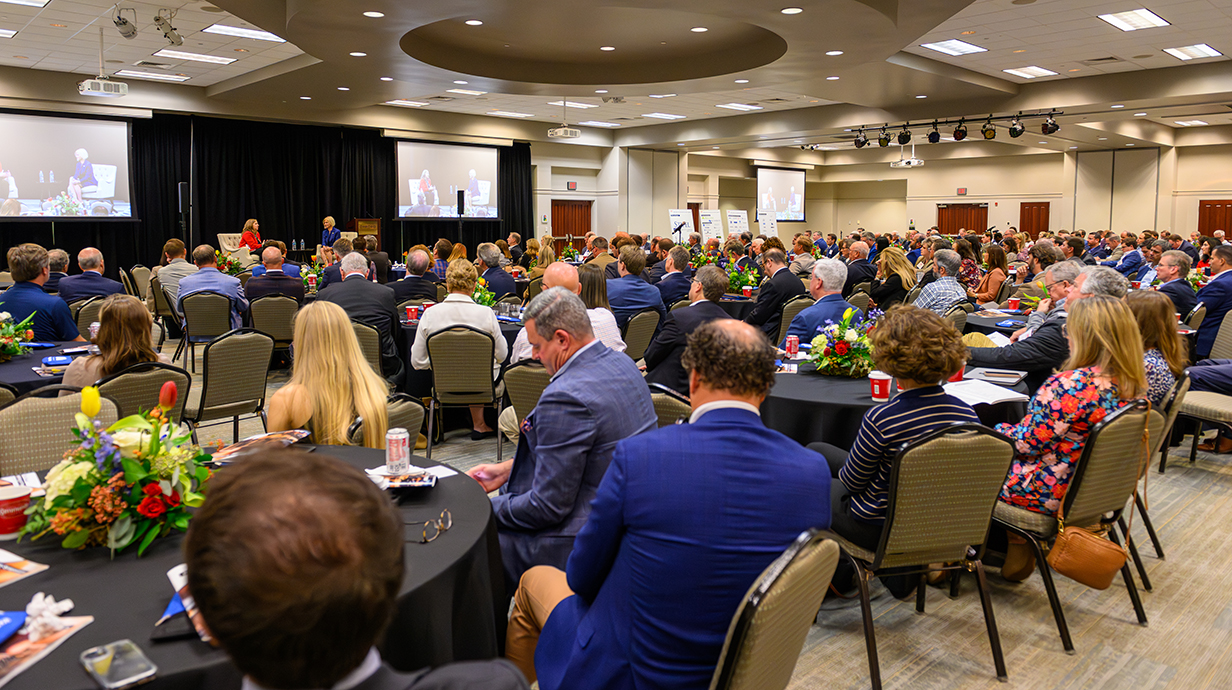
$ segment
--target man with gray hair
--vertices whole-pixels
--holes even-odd
[[[822,259],[815,262],[812,270],[808,289],[810,294],[816,301],[813,305],[804,309],[791,320],[786,336],[798,336],[801,343],[810,344],[819,330],[829,323],[839,324],[848,309],[853,309],[853,322],[861,322],[863,317],[862,312],[843,299],[840,288],[846,283],[848,267],[836,259]],[[786,339],[778,347],[785,348]]]
[[[48,251],[49,265],[49,276],[42,288],[45,292],[52,293],[58,292],[58,286],[60,279],[67,276],[67,271],[70,259],[68,253],[62,249],[55,248]]]
[[[369,262],[362,254],[352,252],[345,255],[339,265],[342,280],[319,291],[317,299],[335,303],[342,307],[352,321],[368,325],[376,329],[379,335],[381,351],[381,375],[392,383],[400,384],[404,376],[403,358],[399,355],[394,335],[399,327],[394,291],[387,285],[382,285],[371,280]]]
[[[848,272],[847,279],[842,289],[842,296],[846,298],[852,294],[855,285],[871,281],[876,277],[877,269],[869,260],[870,247],[868,243],[861,241],[857,241],[850,244],[848,251]]]
[[[286,274],[283,269],[284,261],[281,250],[276,246],[267,246],[262,253],[262,265],[266,270],[259,275],[255,275],[248,281],[244,287],[247,298],[253,301],[265,296],[278,295],[294,298],[302,307],[305,297],[303,280],[298,277]]]
[[[1063,261],[1047,266],[1041,276],[1044,287],[1045,296],[1037,303],[1036,307],[1028,317],[1025,326],[1014,333],[1011,338],[1011,343],[1027,337],[1042,325],[1046,318],[1055,310],[1065,311],[1066,298],[1070,289],[1076,282],[1083,268],[1074,262]]]
[[[80,275],[66,276],[59,281],[58,290],[60,298],[69,304],[95,296],[106,296],[125,293],[125,289],[120,282],[106,278],[102,274],[104,270],[103,256],[97,248],[87,247],[78,252],[78,264],[82,271]]]
[[[702,234],[695,232],[688,234],[688,250],[691,256],[696,256],[702,254],[704,250],[702,243]]]
[[[432,260],[425,250],[415,250],[407,257],[406,276],[401,280],[386,284],[394,291],[396,304],[408,300],[415,299],[427,301],[436,301],[437,295],[436,283],[424,277]]]
[[[504,486],[506,490],[492,499],[509,592],[513,592],[520,577],[528,568],[542,564],[564,569],[577,533],[587,521],[593,499],[610,463],[618,441],[658,427],[648,389],[636,365],[627,355],[610,349],[595,338],[585,305],[577,295],[562,287],[553,287],[533,298],[523,315],[534,358],[542,362],[551,378],[534,409],[524,419],[515,459],[495,464],[482,464],[467,472],[489,492]]]
[[[961,258],[956,251],[945,249],[934,252],[934,270],[939,278],[922,289],[914,305],[920,308],[929,309],[942,316],[952,307],[967,300],[966,290],[958,283],[956,278],[961,267]]]
[[[689,377],[682,364],[682,358],[689,336],[702,325],[715,320],[733,318],[717,304],[728,288],[729,282],[727,274],[715,265],[707,265],[699,269],[694,279],[690,281],[687,295],[691,302],[689,306],[669,312],[661,330],[645,350],[646,382],[664,385],[687,396],[689,392]]]
[[[487,287],[498,301],[504,297],[516,293],[516,284],[511,274],[503,270],[500,266],[502,253],[494,243],[481,243],[476,249],[476,267]]]
[[[1144,285],[1148,286],[1154,283],[1158,277],[1157,268],[1165,252],[1172,251],[1170,243],[1166,240],[1152,240],[1143,244],[1142,249],[1144,261],[1131,280],[1140,282]],[[1192,262],[1186,254],[1187,265],[1192,266]]]
[[[1197,297],[1193,288],[1186,278],[1191,268],[1190,256],[1176,249],[1163,252],[1156,268],[1157,275],[1161,283],[1157,289],[1160,293],[1167,295],[1173,302],[1175,312],[1180,314],[1183,318],[1187,317],[1197,304]]]

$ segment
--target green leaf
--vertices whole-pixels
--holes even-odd
[[[151,521],[142,519],[137,525],[133,535],[126,546],[136,542],[144,536],[151,526]]]
[[[69,534],[62,540],[61,547],[68,549],[76,549],[82,547],[89,538],[91,533],[85,530],[80,530]]]
[[[121,461],[125,474],[124,481],[129,484],[135,484],[141,480],[149,476],[149,473],[141,463],[133,459],[123,458]]]
[[[182,504],[188,507],[198,507],[202,505],[205,499],[204,494],[190,491],[184,493],[182,496]]]
[[[132,415],[117,421],[107,428],[108,433],[117,431],[135,428],[150,431],[154,428],[152,425],[143,415]]]
[[[73,500],[71,496],[67,494],[62,494],[53,499],[51,504],[51,508],[53,511],[57,511],[61,509],[69,508],[72,504]]]
[[[147,531],[138,549],[138,557],[140,557],[154,540],[158,537],[161,525],[152,523],[148,523],[152,528]]]
[[[113,523],[108,531],[107,545],[113,552],[126,546],[132,541],[136,529],[133,523],[131,516],[126,514],[122,516]]]
[[[78,478],[70,492],[73,502],[79,505],[85,504],[89,497],[92,490],[93,486],[84,479]]]
[[[209,476],[209,468],[202,466],[198,466],[195,471],[195,478],[199,484],[206,482]]]
[[[186,531],[190,521],[190,516],[186,513],[181,513],[175,517],[173,523],[174,527],[180,531]]]

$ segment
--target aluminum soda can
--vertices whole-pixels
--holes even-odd
[[[799,350],[799,337],[794,335],[790,335],[786,337],[786,351],[788,356],[792,358],[797,357]]]
[[[408,474],[410,465],[410,434],[405,428],[394,428],[388,430],[386,436],[386,467],[387,473],[394,476]]]

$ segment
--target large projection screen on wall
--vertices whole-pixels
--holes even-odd
[[[498,155],[497,149],[489,147],[435,144],[401,141],[397,145],[398,185],[398,218],[458,218],[457,195],[458,190],[465,192],[465,203],[462,216],[472,218],[499,218],[497,193]]]
[[[805,221],[805,172],[801,170],[794,170],[767,168],[757,168],[757,190],[758,196],[757,211],[773,212],[778,222],[797,221]]]
[[[129,131],[127,122],[66,117],[50,117],[0,113],[0,131],[5,132],[0,148],[0,220],[14,217],[87,218],[94,220],[108,218],[131,218],[129,163]]]

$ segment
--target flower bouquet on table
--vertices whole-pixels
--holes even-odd
[[[727,271],[729,278],[729,293],[736,294],[741,293],[744,286],[748,286],[754,289],[758,289],[760,282],[759,277],[756,270],[740,266],[734,261],[729,263]]]
[[[487,281],[481,277],[477,280],[475,289],[472,295],[473,301],[477,304],[485,306],[490,306],[494,305],[496,301],[494,293],[487,288]]]
[[[690,267],[695,271],[707,265],[716,264],[718,263],[718,257],[705,252],[701,252],[691,256],[690,261]]]
[[[236,276],[244,271],[239,262],[229,256],[225,256],[218,250],[216,250],[216,261],[219,271],[227,275]]]
[[[827,375],[860,378],[866,376],[873,368],[872,350],[868,335],[875,328],[875,320],[882,313],[878,310],[872,310],[866,320],[853,324],[856,309],[847,309],[841,321],[837,324],[830,322],[819,328],[817,336],[812,340],[809,358],[816,366],[819,373]]]
[[[9,312],[0,312],[0,362],[7,362],[11,357],[29,352],[29,348],[23,347],[21,343],[33,340],[34,333],[30,326],[32,322],[33,313],[20,323],[14,323],[13,318]]]
[[[113,554],[137,543],[139,556],[158,538],[168,536],[173,530],[186,531],[191,517],[187,509],[201,505],[211,472],[204,464],[209,458],[197,446],[185,445],[190,435],[174,436],[177,425],[169,416],[178,395],[174,382],[166,382],[160,392],[159,406],[148,412],[123,418],[105,429],[95,418],[102,406],[97,388],[89,387],[82,390],[82,411],[76,414],[77,426],[71,431],[81,443],[66,453],[64,459],[47,473],[43,488],[46,494],[25,511],[30,519],[18,535],[36,540],[51,532],[61,537],[62,548],[79,549],[88,546],[107,546]]]
[[[1208,278],[1197,271],[1191,271],[1187,276],[1187,280],[1191,286],[1196,292],[1206,285]]]
[[[564,261],[581,261],[581,256],[577,249],[570,243],[566,243],[559,258]]]
[[[306,263],[301,265],[300,272],[302,282],[307,293],[312,293],[316,291],[321,282],[321,278],[324,268],[315,263]],[[309,276],[312,276],[311,281]]]

